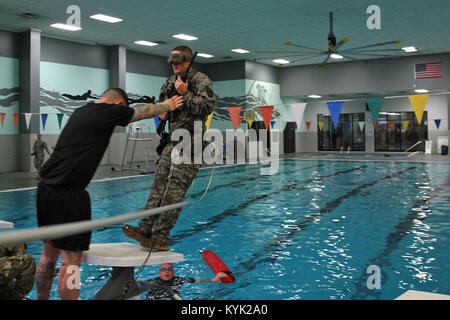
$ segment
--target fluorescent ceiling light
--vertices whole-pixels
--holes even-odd
[[[334,53],[330,55],[331,58],[336,59],[341,59],[344,57],[342,55],[336,54]]]
[[[282,59],[276,59],[272,61],[279,64],[289,64],[290,62],[290,61]]]
[[[179,39],[191,41],[192,40],[197,40],[198,38],[193,36],[182,34],[178,34],[171,36]]]
[[[152,42],[148,41],[141,40],[133,42],[136,44],[147,46],[155,46],[159,44],[157,43]]]
[[[90,17],[90,18],[100,20],[105,22],[114,23],[120,22],[124,20],[110,16],[109,16],[101,14],[96,14],[91,16]]]
[[[402,50],[406,52],[416,52],[419,50],[413,46],[408,46],[410,47],[403,47]]]
[[[49,26],[61,29],[71,31],[77,31],[81,30],[81,27],[74,26],[60,23],[56,23]]]
[[[199,53],[196,55],[206,58],[210,58],[214,57],[213,55],[205,53]]]
[[[415,89],[414,91],[417,93],[427,93],[430,92],[426,89]]]
[[[319,95],[308,95],[309,98],[321,98],[321,96]]]
[[[249,53],[250,51],[243,49],[239,48],[237,49],[232,49],[230,50],[237,53],[246,54],[244,53]]]

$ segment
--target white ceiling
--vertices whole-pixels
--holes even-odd
[[[350,41],[344,44],[343,49],[400,39],[402,43],[388,46],[385,48],[400,48],[404,46],[416,46],[420,51],[411,55],[450,52],[449,22],[450,6],[449,0],[247,0],[167,0],[163,1],[123,0],[0,0],[0,30],[22,32],[32,28],[41,30],[43,35],[100,45],[123,45],[132,50],[160,56],[167,56],[171,49],[180,44],[187,44],[195,51],[213,54],[214,58],[197,58],[197,63],[206,63],[246,59],[276,65],[272,60],[283,54],[240,54],[229,51],[235,48],[241,48],[258,51],[283,51],[296,53],[302,50],[282,45],[287,41],[306,46],[326,50],[329,27],[329,11],[334,12],[334,33],[338,41],[343,37],[349,37]],[[48,25],[57,22],[65,23],[67,17],[66,8],[74,3],[81,8],[81,31],[73,32],[54,29]],[[381,30],[369,30],[366,25],[366,21],[370,15],[366,13],[367,6],[377,4],[381,10]],[[88,18],[95,13],[101,13],[121,18],[122,22],[111,24]],[[135,40],[161,41],[165,43],[154,47],[144,47],[134,44]],[[179,33],[191,34],[200,39],[193,41],[182,41],[171,36]],[[293,65],[322,63],[324,57],[297,62]],[[31,19],[23,17],[23,13],[32,13],[37,16]],[[371,59],[380,57],[371,55],[364,58]]]

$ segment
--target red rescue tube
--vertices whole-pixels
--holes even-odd
[[[225,277],[222,277],[221,280],[222,283],[233,283],[235,282],[235,278],[231,271],[228,268],[216,254],[212,251],[207,250],[202,252],[202,255],[203,259],[213,272],[215,274],[222,272],[226,273],[229,276]]]

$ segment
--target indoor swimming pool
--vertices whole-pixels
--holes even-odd
[[[446,294],[450,294],[450,200],[450,172],[448,163],[427,163],[302,160],[281,160],[278,172],[269,176],[260,174],[260,165],[242,165],[216,168],[209,191],[200,203],[185,206],[172,233],[170,250],[184,254],[185,261],[174,265],[176,276],[212,279],[213,275],[199,253],[204,250],[212,250],[224,261],[236,277],[236,283],[197,283],[184,285],[178,294],[184,299],[214,299],[221,300],[342,299],[394,299],[410,289]],[[154,175],[141,175],[134,177],[92,182],[88,188],[92,199],[93,220],[143,210]],[[35,189],[0,193],[0,219],[13,222],[16,228],[36,227]],[[111,268],[82,264],[80,299],[91,299],[110,276]],[[93,231],[91,243],[130,242],[118,225]],[[207,185],[211,170],[207,168],[199,171],[192,192],[192,200],[198,199]],[[368,286],[368,266],[377,266],[381,272],[379,289]],[[149,266],[144,268],[137,280],[147,280],[158,276],[159,266]],[[38,261],[42,246],[40,241],[28,243],[28,252]],[[52,299],[59,299],[55,277],[52,290]],[[27,297],[36,299],[36,288]],[[138,221],[129,221],[132,226]]]

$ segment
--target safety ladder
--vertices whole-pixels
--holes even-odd
[[[154,172],[150,168],[150,161],[156,161],[157,156],[155,148],[153,147],[151,143],[154,139],[148,137],[144,137],[143,127],[145,127],[148,125],[144,124],[133,123],[129,126],[128,130],[125,148],[124,151],[120,171],[138,171],[143,174],[152,173]],[[142,142],[143,144],[144,157],[145,159],[147,170],[145,171],[140,170],[140,165],[137,165],[137,169],[133,169],[134,158],[136,149],[137,142]],[[125,168],[125,161],[128,149],[129,143],[132,144],[132,150],[131,157],[128,168]]]

